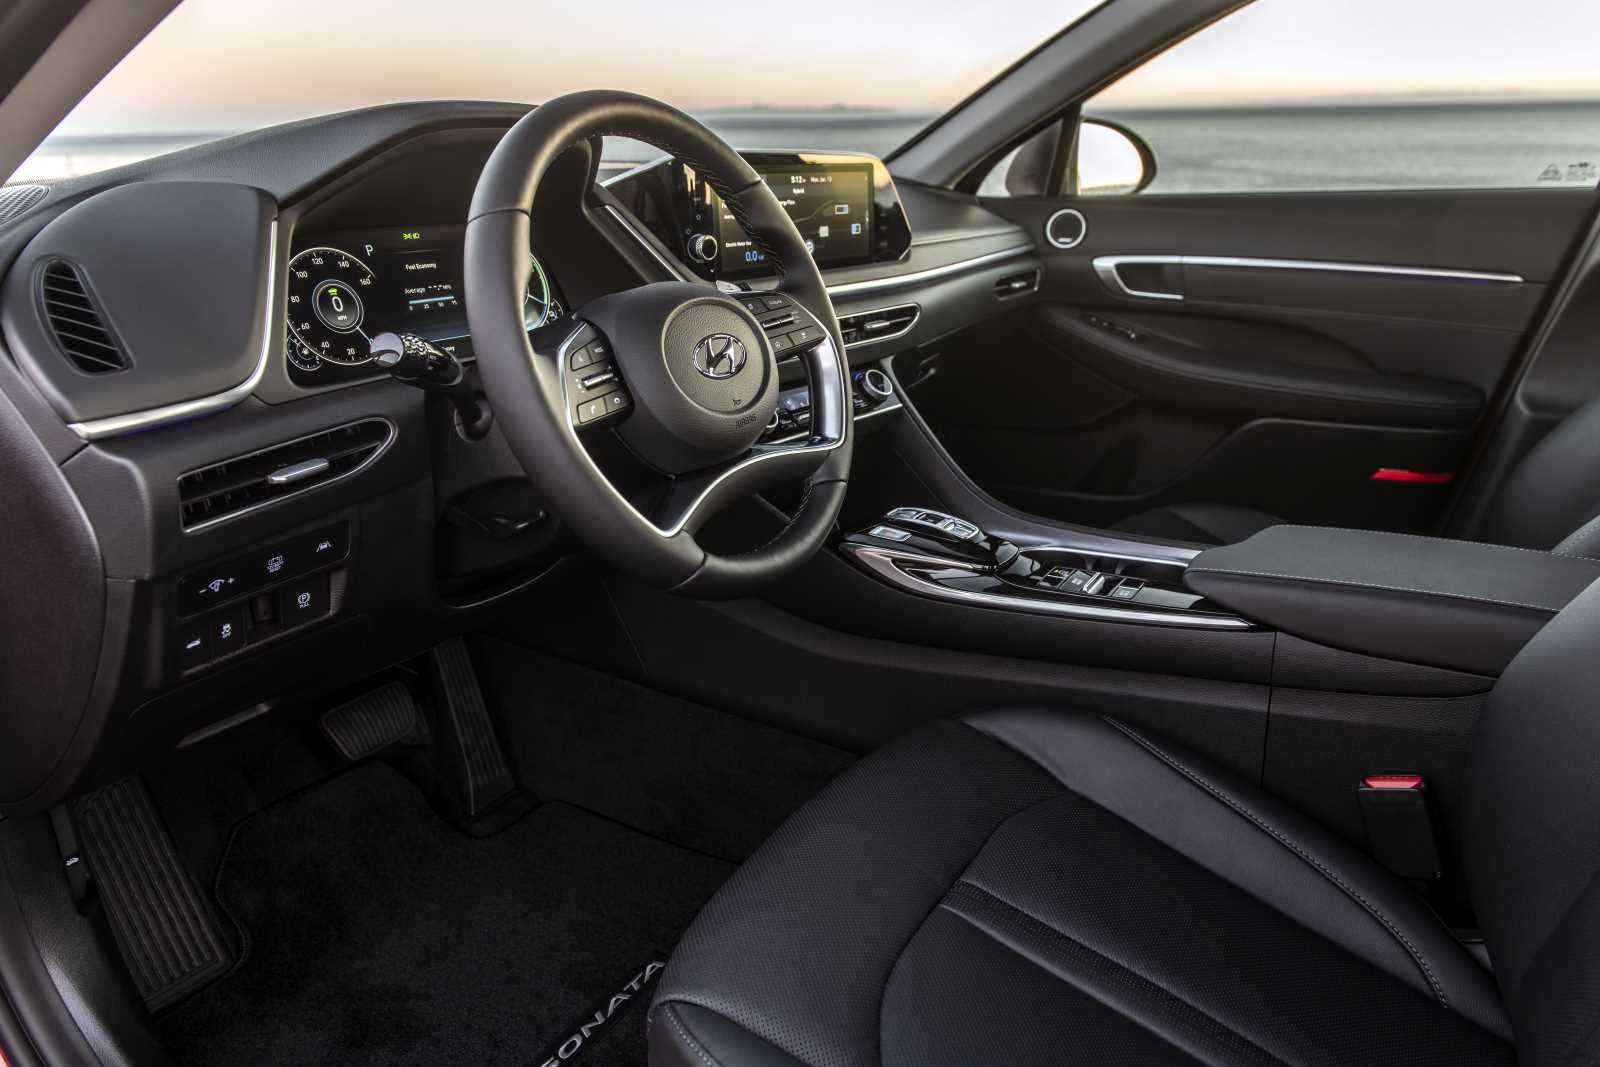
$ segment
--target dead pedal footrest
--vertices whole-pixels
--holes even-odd
[[[79,837],[117,944],[146,1006],[153,1012],[176,1001],[227,971],[232,961],[215,909],[197,892],[141,782],[128,777],[84,797],[76,807]]]
[[[418,712],[410,691],[403,682],[395,680],[325,713],[321,721],[323,731],[338,751],[348,760],[355,761],[371,755],[414,734],[418,727]]]

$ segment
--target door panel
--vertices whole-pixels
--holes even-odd
[[[1497,191],[1058,198],[985,201],[1038,236],[1052,213],[1069,205],[1084,215],[1088,232],[1069,250],[1038,239],[1046,267],[1037,302],[945,341],[939,373],[913,394],[917,404],[969,474],[1001,499],[1056,518],[1103,526],[1155,505],[1205,500],[1247,505],[1295,521],[1402,530],[1428,530],[1443,513],[1488,401],[1503,379],[1594,201],[1588,190]],[[1420,482],[1373,479],[1384,468],[1440,476]]]

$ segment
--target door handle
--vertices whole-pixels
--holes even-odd
[[[1182,272],[1185,257],[1177,255],[1112,255],[1095,257],[1092,262],[1094,270],[1108,288],[1120,295],[1141,299],[1175,301],[1183,301]]]

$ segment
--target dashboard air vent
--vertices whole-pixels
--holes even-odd
[[[844,342],[848,346],[873,342],[903,335],[910,330],[920,315],[920,307],[916,304],[906,304],[840,317],[839,324]]]
[[[110,331],[76,267],[62,260],[56,260],[47,266],[41,276],[41,300],[50,327],[59,348],[78,370],[88,374],[101,374],[125,370],[129,363],[121,345]]]
[[[1039,284],[1039,269],[1034,269],[1029,271],[1002,277],[995,282],[994,289],[996,297],[1001,300],[1037,291]]]
[[[371,463],[391,442],[395,432],[389,421],[373,417],[221,462],[182,475],[178,482],[183,529],[195,530],[348,476]]]
[[[46,186],[31,184],[0,187],[0,225],[4,225],[19,217],[44,199],[49,190]]]

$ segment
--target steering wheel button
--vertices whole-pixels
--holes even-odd
[[[789,307],[790,304],[787,298],[780,296],[768,296],[763,299],[767,310],[777,310]]]
[[[609,394],[603,398],[607,411],[618,411],[623,410],[630,406],[630,401],[627,394],[619,390]]]
[[[593,400],[587,401],[577,406],[576,411],[579,424],[585,424],[601,417],[607,412],[605,397],[601,397]]]
[[[572,353],[569,358],[569,370],[576,371],[592,365],[593,357],[591,346],[586,345],[581,347]]]
[[[820,340],[822,335],[820,327],[807,327],[790,332],[787,337],[795,347],[807,346]]]

